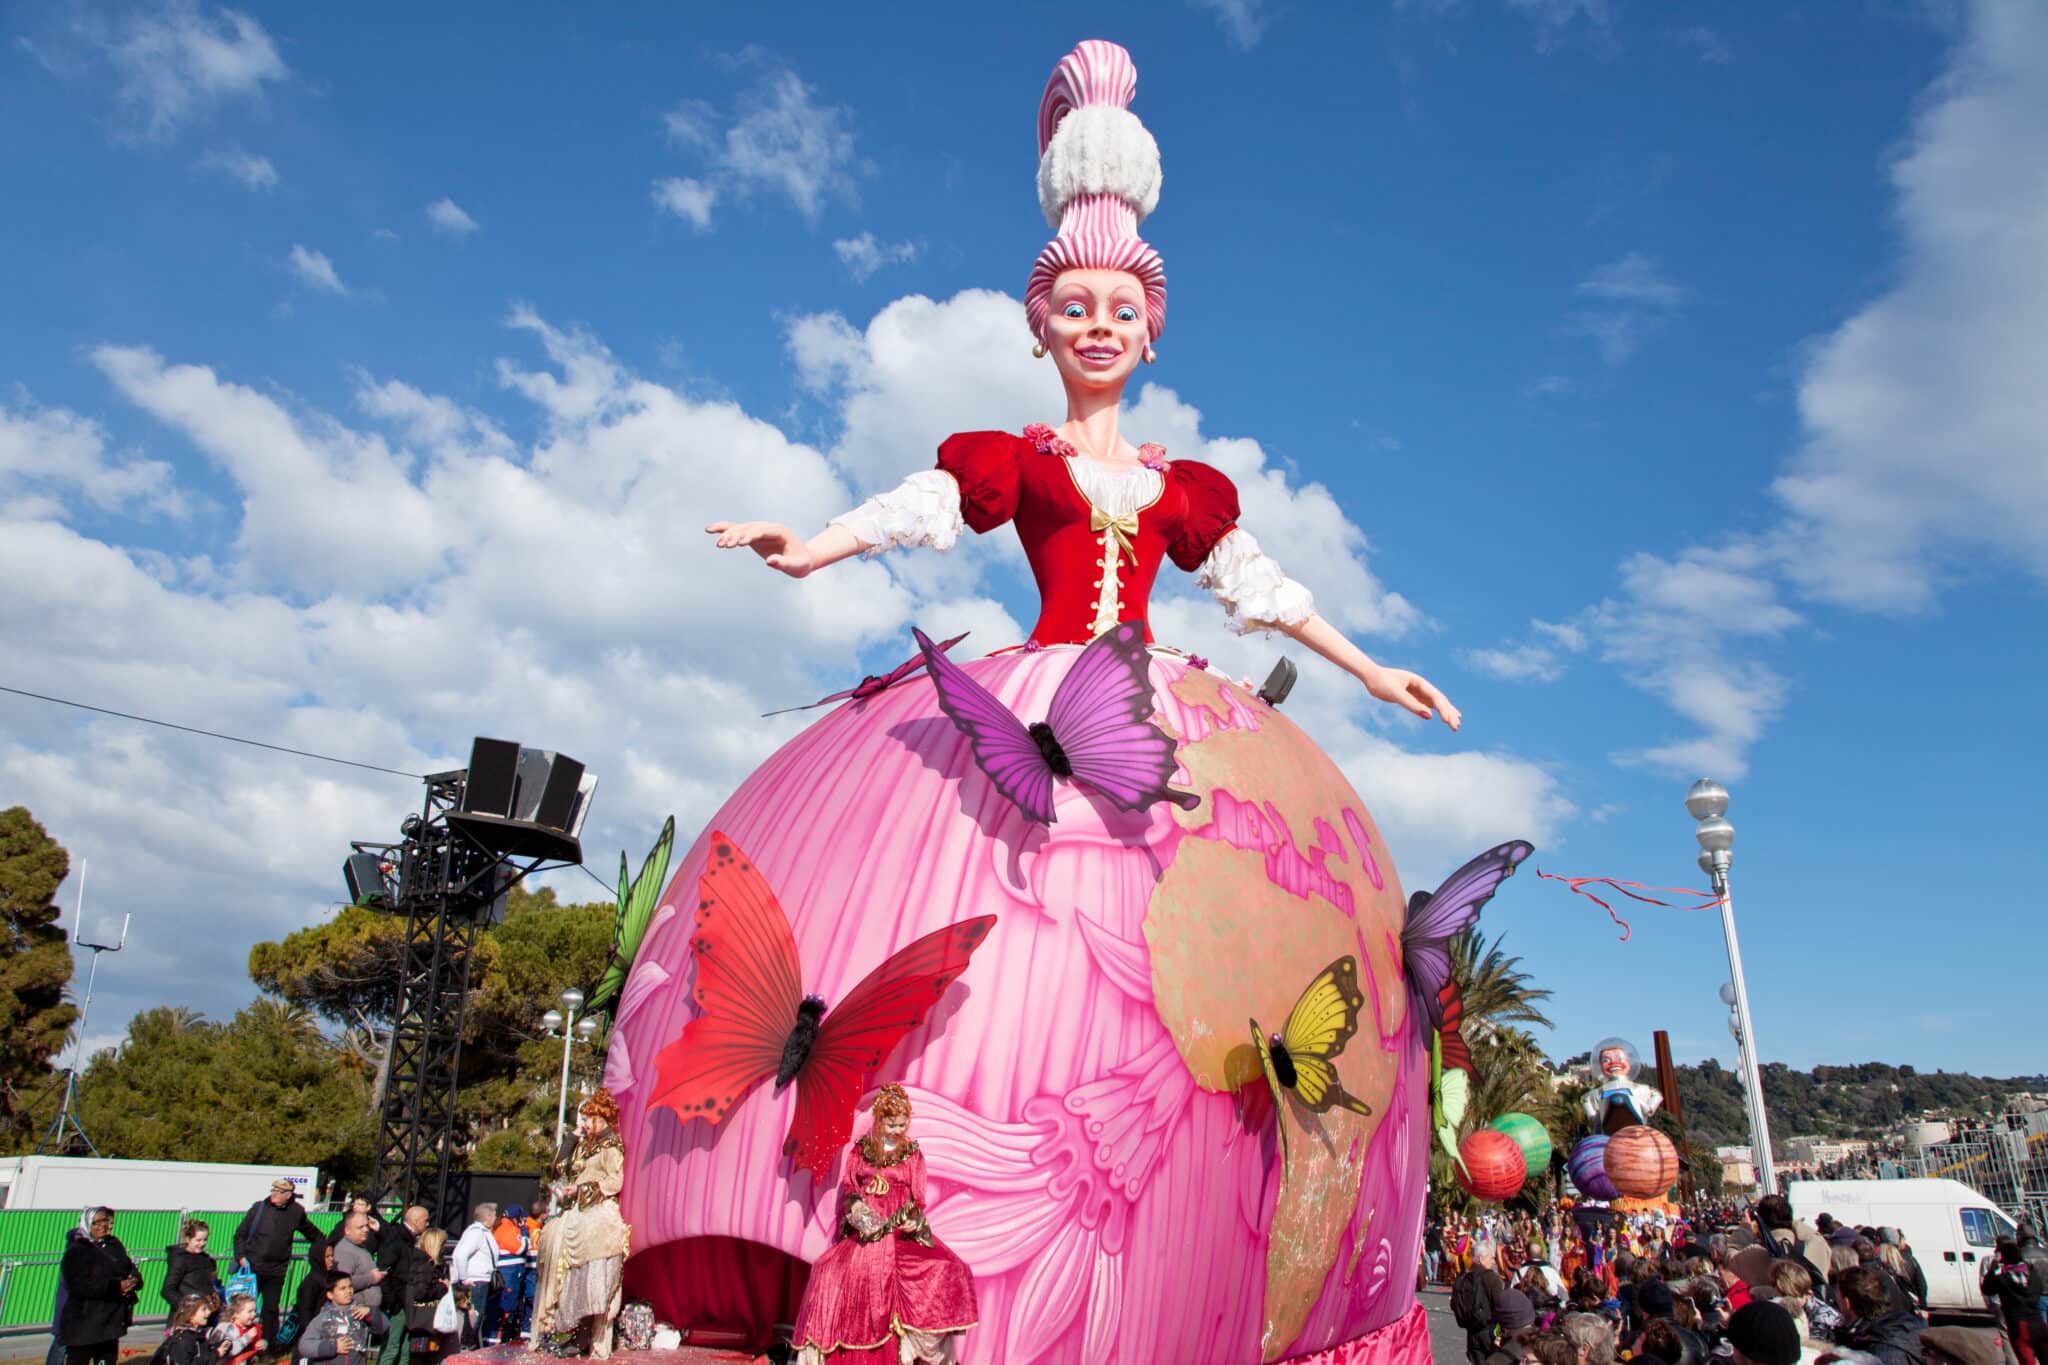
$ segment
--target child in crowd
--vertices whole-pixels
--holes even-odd
[[[208,1340],[213,1345],[219,1365],[243,1365],[263,1351],[267,1344],[262,1334],[258,1302],[254,1296],[239,1292],[229,1299],[224,1319],[209,1331]]]
[[[214,1309],[210,1299],[205,1295],[187,1294],[182,1296],[173,1308],[164,1338],[151,1358],[150,1365],[213,1365],[217,1357],[208,1337],[208,1324]]]

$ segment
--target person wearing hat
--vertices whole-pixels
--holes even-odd
[[[1745,1304],[1730,1317],[1725,1337],[1733,1349],[1735,1365],[1798,1365],[1802,1357],[1801,1333],[1790,1314],[1774,1302],[1760,1299]]]
[[[280,1178],[272,1182],[270,1194],[253,1205],[238,1224],[233,1239],[233,1253],[237,1265],[255,1274],[259,1290],[263,1341],[276,1342],[280,1302],[287,1273],[294,1258],[294,1237],[304,1237],[310,1248],[323,1244],[325,1240],[297,1199],[292,1181]]]
[[[1533,1326],[1535,1319],[1535,1309],[1529,1297],[1518,1289],[1502,1289],[1494,1301],[1492,1328],[1497,1337],[1497,1344],[1484,1358],[1484,1365],[1519,1365],[1520,1353],[1514,1335]]]

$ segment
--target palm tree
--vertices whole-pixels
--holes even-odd
[[[1534,985],[1520,967],[1521,958],[1506,954],[1500,937],[1488,943],[1472,928],[1452,937],[1449,946],[1453,975],[1463,993],[1464,1015],[1463,1034],[1472,1052],[1476,1074],[1460,1138],[1507,1112],[1535,1114],[1557,1133],[1544,1111],[1554,1100],[1548,1063],[1532,1034],[1518,1025],[1550,1025],[1539,1005],[1553,993]],[[1441,1207],[1466,1208],[1472,1202],[1455,1180],[1452,1163],[1441,1148],[1432,1148],[1432,1181]],[[1529,1172],[1531,1178],[1542,1178],[1547,1172]]]
[[[1493,1028],[1515,1024],[1536,1024],[1548,1027],[1551,1022],[1537,1006],[1552,996],[1551,990],[1535,987],[1520,969],[1521,958],[1504,954],[1504,934],[1487,943],[1474,927],[1455,935],[1448,944],[1454,976],[1462,988],[1468,1043],[1483,1039]]]

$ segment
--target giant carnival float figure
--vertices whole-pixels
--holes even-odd
[[[1370,659],[1333,627],[1240,523],[1237,491],[1218,470],[1124,438],[1117,419],[1125,384],[1162,334],[1166,296],[1162,257],[1137,234],[1159,193],[1158,147],[1129,106],[1136,68],[1120,46],[1090,40],[1057,64],[1039,109],[1039,199],[1057,234],[1031,269],[1024,300],[1035,351],[1058,368],[1068,403],[1065,423],[950,436],[930,468],[808,538],[766,521],[713,523],[715,541],[799,579],[846,558],[1016,526],[1043,603],[1027,641],[976,660],[923,636],[906,666],[852,688],[744,782],[621,933],[630,957],[605,1066],[629,1156],[623,1210],[634,1231],[625,1290],[680,1327],[730,1326],[762,1346],[780,1322],[891,1324],[883,1343],[819,1329],[804,1344],[834,1359],[1119,1365],[1427,1362],[1428,1332],[1414,1290],[1427,1172],[1432,1057],[1455,1045],[1456,989],[1446,945],[1530,850],[1520,842],[1480,855],[1435,895],[1404,900],[1371,814],[1332,760],[1274,707],[1191,656],[1152,642],[1147,601],[1163,561],[1197,575],[1238,630],[1280,631],[1350,674],[1374,697],[1457,727],[1460,715],[1429,681]],[[878,1145],[913,1102],[919,1122],[914,1169]],[[886,1257],[862,1251],[878,1212],[910,1208]],[[874,1133],[849,1146],[860,1103],[885,1082]],[[972,1275],[935,1298],[910,1275],[954,1275]],[[974,1322],[940,1321],[954,1305],[971,1305]]]

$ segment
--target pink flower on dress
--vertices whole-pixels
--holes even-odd
[[[1141,462],[1146,468],[1162,474],[1166,472],[1169,464],[1165,448],[1155,443],[1144,443],[1139,448]]]
[[[1202,656],[1191,654],[1185,657],[1189,668],[1195,670],[1207,670],[1210,662]]]
[[[1034,639],[1026,641],[1022,647],[1022,652],[1029,654],[1039,652],[1043,647],[1042,643]]]
[[[1072,457],[1078,453],[1074,446],[1057,435],[1049,425],[1042,423],[1032,423],[1023,428],[1022,434],[1025,439],[1032,441],[1041,454],[1050,454],[1062,457]]]

